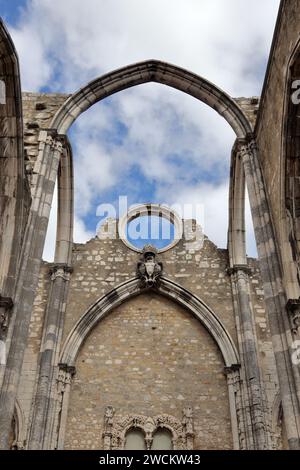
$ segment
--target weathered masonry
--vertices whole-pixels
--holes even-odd
[[[300,449],[300,367],[295,346],[300,339],[299,211],[299,101],[295,92],[300,81],[300,0],[282,0],[280,7],[262,97],[233,99],[207,80],[177,66],[155,60],[129,65],[95,79],[72,95],[21,93],[17,53],[5,25],[0,22],[0,448],[25,449]],[[236,135],[231,157],[228,249],[219,249],[204,235],[203,243],[193,245],[182,236],[161,251],[149,245],[140,250],[132,247],[123,237],[124,224],[110,221],[118,229],[113,239],[106,227],[86,244],[73,244],[73,178],[72,151],[67,132],[72,123],[93,104],[121,90],[148,82],[155,82],[178,89],[213,108],[230,124]],[[42,255],[56,180],[58,187],[57,239],[54,264],[43,262]],[[245,248],[245,186],[248,190],[259,259],[247,258]],[[167,210],[156,204],[149,204],[145,211],[165,217]],[[193,226],[194,221],[181,221],[176,214],[170,212],[176,228]]]

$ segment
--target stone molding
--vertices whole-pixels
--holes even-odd
[[[162,414],[151,417],[138,414],[129,414],[121,416],[115,416],[115,409],[111,406],[107,406],[105,411],[104,420],[104,429],[103,436],[104,450],[122,450],[125,448],[126,434],[130,429],[139,429],[143,431],[147,450],[150,450],[152,445],[154,436],[156,431],[163,428],[169,430],[172,436],[173,450],[193,450],[194,431],[193,424],[193,412],[192,408],[188,406],[183,409],[183,415],[181,421],[173,416],[166,414]]]
[[[146,289],[141,287],[139,278],[135,278],[126,281],[97,300],[80,318],[69,334],[65,342],[61,355],[60,362],[74,365],[81,346],[83,342],[100,320],[106,316],[118,305],[132,297],[143,293]],[[239,363],[239,356],[233,341],[231,337],[219,318],[215,314],[203,301],[186,289],[183,288],[174,282],[162,276],[159,283],[155,288],[157,293],[163,295],[180,304],[186,308],[200,321],[215,340],[219,347],[224,359],[225,365],[228,366]]]

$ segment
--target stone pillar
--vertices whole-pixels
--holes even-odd
[[[103,442],[103,449],[106,450],[111,450],[112,446],[111,442],[112,440],[113,429],[114,419],[115,409],[111,406],[107,406],[105,410],[104,421]]]
[[[54,435],[52,436],[54,445],[50,445],[49,448],[58,450],[63,449],[64,441],[64,436],[66,427],[69,399],[70,390],[72,379],[76,372],[75,366],[69,366],[66,364],[59,364],[59,368],[58,373],[56,389],[56,398],[55,417],[53,429],[54,429]]]
[[[53,401],[55,397],[51,396],[51,390],[55,371],[55,367],[58,362],[59,348],[62,331],[63,320],[70,277],[72,270],[70,266],[63,264],[55,264],[50,268],[51,279],[51,283],[47,307],[44,330],[41,348],[37,386],[33,408],[33,413],[29,438],[29,443],[28,447],[31,449],[40,449],[44,448],[45,439],[51,427],[53,406]]]
[[[279,256],[276,245],[276,239],[274,230],[264,182],[261,170],[255,141],[251,134],[248,139],[237,140],[238,152],[243,162],[249,196],[262,277],[266,307],[268,315],[280,387],[284,417],[289,445],[290,449],[300,449],[300,381],[299,368],[292,363],[292,352],[291,345],[293,341],[286,305],[286,297],[283,286]]]
[[[194,446],[194,435],[195,437],[194,430],[193,415],[193,411],[192,407],[189,406],[183,409],[183,416],[182,423],[185,435],[186,447],[186,449],[191,450],[193,450]]]
[[[269,430],[269,413],[266,401],[263,380],[259,364],[257,343],[255,327],[250,295],[249,290],[249,278],[250,270],[247,265],[237,265],[228,270],[233,287],[233,293],[235,308],[237,316],[237,326],[242,369],[244,376],[243,393],[245,406],[247,407],[246,412],[245,424],[248,429],[245,433],[246,443],[246,449],[252,449],[264,450],[271,448],[271,436]]]
[[[233,438],[233,450],[239,450],[243,448],[243,442],[245,442],[244,423],[242,420],[238,419],[241,407],[240,392],[240,365],[233,365],[229,367],[225,367],[224,371],[227,377],[228,392],[231,418],[231,426]]]
[[[39,138],[39,152],[34,171],[34,189],[32,195],[32,200],[22,246],[20,268],[14,301],[13,314],[15,318],[10,347],[7,357],[7,361],[0,396],[0,448],[5,449],[9,448],[9,438],[18,388],[22,367],[24,354],[27,343],[28,333],[34,298],[38,282],[40,266],[51,206],[58,167],[63,147],[61,137],[56,135],[55,131],[41,131]]]

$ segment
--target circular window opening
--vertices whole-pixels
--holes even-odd
[[[154,215],[148,216],[140,216],[128,222],[126,229],[126,237],[129,243],[138,249],[142,249],[146,244],[150,244],[159,250],[168,247],[173,242],[175,230],[174,223],[164,218]]]
[[[119,235],[123,242],[131,249],[141,253],[145,245],[151,245],[155,247],[158,253],[166,251],[175,246],[182,237],[183,228],[181,218],[173,211],[167,207],[156,204],[134,206],[129,212],[122,217],[119,222]]]

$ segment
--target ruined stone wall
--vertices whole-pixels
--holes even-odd
[[[192,405],[195,413],[196,439],[196,448],[232,448],[228,395],[223,359],[217,346],[207,330],[182,307],[154,293],[149,293],[130,300],[115,309],[93,330],[81,349],[76,364],[77,371],[72,386],[66,436],[66,448],[98,448],[102,446],[102,432],[104,410],[107,405],[113,405],[120,414],[131,412],[153,416],[160,413],[167,413],[180,419],[184,405]],[[78,320],[95,301],[121,283],[134,277],[140,254],[131,250],[119,239],[100,239],[96,237],[85,244],[75,244],[73,252],[73,269],[66,309],[62,344]],[[186,251],[185,241],[181,240],[175,247],[159,255],[164,267],[164,276],[186,288],[199,297],[210,307],[221,320],[237,345],[237,335],[233,308],[230,278],[226,272],[228,265],[228,252],[218,248],[206,238],[202,249],[191,252]],[[28,423],[30,423],[30,403],[34,395],[37,363],[49,286],[49,264],[44,262],[40,275],[39,289],[35,301],[19,394],[19,399]],[[264,306],[258,261],[249,259],[251,270],[251,294],[259,343],[261,364],[266,385],[268,401],[271,408],[277,389],[277,381],[271,342]]]
[[[151,292],[132,299],[118,307],[95,328],[85,343],[77,360],[76,374],[71,393],[65,444],[65,448],[95,449],[103,447],[102,437],[104,412],[107,405],[112,405],[119,414],[140,414],[153,417],[164,412],[181,420],[183,407],[191,405],[194,411],[195,440],[194,444],[196,449],[232,449],[232,438],[227,385],[222,356],[214,341],[204,327],[184,309],[170,300]]]
[[[70,95],[66,94],[52,93],[34,93],[24,92],[22,95],[23,115],[24,137],[25,159],[26,170],[29,182],[31,182],[31,176],[34,171],[34,166],[38,153],[38,137],[40,129],[45,129],[50,128],[51,121],[56,112]]]
[[[228,395],[223,359],[217,346],[206,329],[182,307],[154,293],[142,295],[119,306],[93,330],[81,350],[76,365],[77,370],[72,387],[66,437],[66,448],[98,448],[102,446],[102,425],[105,405],[113,405],[118,413],[134,412],[152,416],[161,413],[167,413],[181,419],[182,408],[187,404],[193,406],[195,414],[196,447],[200,449],[209,448],[232,448]],[[135,276],[139,254],[131,250],[119,239],[100,239],[96,237],[85,244],[75,244],[73,251],[73,269],[64,320],[62,344],[78,320],[93,303],[121,283]],[[237,332],[230,278],[227,273],[228,263],[228,250],[219,249],[205,237],[203,248],[188,252],[185,242],[181,240],[175,247],[159,255],[164,267],[164,276],[195,294],[212,309],[225,326],[237,346]],[[19,402],[24,414],[27,435],[30,428],[31,414],[30,408],[34,399],[39,355],[50,285],[49,264],[43,263],[40,273],[39,285],[31,318],[30,331],[18,396]],[[249,264],[251,268],[250,287],[260,353],[260,359],[267,390],[268,403],[271,408],[277,389],[277,380],[268,325],[265,313],[258,261],[250,259]],[[39,129],[47,128],[53,116],[68,95],[55,95],[23,93],[25,144],[29,164],[28,171],[29,177],[33,168],[38,146],[37,141]],[[248,99],[241,98],[237,100],[254,124],[258,102],[256,98]],[[142,390],[141,394],[137,397],[137,390]]]
[[[283,10],[281,16],[281,20],[275,33],[274,39],[273,50],[270,56],[269,69],[267,73],[263,94],[261,99],[256,128],[256,136],[262,168],[270,203],[274,223],[279,246],[281,246],[281,224],[286,222],[286,217],[284,209],[284,162],[282,162],[282,140],[286,124],[283,114],[285,101],[289,92],[286,88],[286,84],[288,72],[288,66],[291,56],[296,45],[299,40],[300,0],[288,0],[283,3]]]

